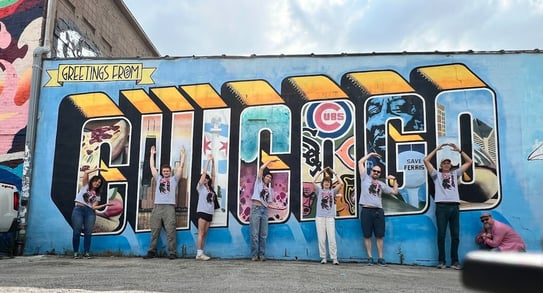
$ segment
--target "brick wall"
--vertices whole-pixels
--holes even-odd
[[[78,57],[89,56],[112,57],[155,57],[160,56],[156,50],[121,0],[58,0],[56,10],[53,43],[53,57]],[[62,50],[63,46],[70,48],[81,46],[85,49],[72,54],[76,56],[66,55]]]

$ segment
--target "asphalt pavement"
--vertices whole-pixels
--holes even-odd
[[[146,260],[139,257],[95,257],[91,259],[75,259],[62,255],[35,255],[0,259],[0,292],[477,292],[465,288],[462,283],[461,271],[450,269],[437,269],[432,267],[390,264],[385,267],[355,262],[342,262],[338,266],[329,262],[325,264],[315,261],[280,260],[252,261],[248,259],[212,259],[208,261],[200,261],[193,258],[177,259],[158,258]]]

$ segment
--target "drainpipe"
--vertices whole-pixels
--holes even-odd
[[[35,131],[37,123],[37,109],[39,101],[39,96],[41,85],[42,64],[43,56],[49,53],[52,46],[51,41],[52,32],[55,22],[57,0],[48,0],[47,3],[43,46],[35,48],[33,52],[33,58],[31,84],[29,100],[29,108],[25,144],[24,156],[21,191],[21,197],[18,215],[19,221],[19,229],[16,238],[16,255],[22,255],[26,238],[26,218],[31,190],[31,179],[33,164],[33,160],[35,140]]]
[[[44,47],[53,48],[52,39],[55,22],[56,16],[56,12],[57,0],[48,0],[47,3],[46,19],[45,23],[44,34],[44,40],[43,45]]]
[[[22,184],[22,194],[20,202],[19,215],[20,224],[16,239],[16,249],[17,255],[22,255],[26,236],[26,218],[31,188],[31,179],[33,164],[33,160],[35,140],[35,131],[37,123],[37,110],[41,85],[41,80],[43,55],[48,53],[50,50],[46,47],[37,47],[33,53],[32,75],[29,100],[29,105],[28,118],[25,142],[24,161],[23,165]]]

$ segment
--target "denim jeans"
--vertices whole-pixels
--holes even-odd
[[[79,251],[81,231],[84,235],[84,253],[90,252],[92,233],[96,218],[96,214],[94,210],[88,207],[75,206],[72,212],[71,223],[72,221],[73,235],[72,242],[74,253],[80,252]]]
[[[438,259],[439,263],[445,264],[445,242],[447,226],[449,226],[451,242],[450,252],[451,260],[451,264],[458,263],[459,231],[459,205],[455,205],[443,204],[436,203],[436,210],[435,210],[437,226],[437,235],[438,255]]]
[[[268,233],[268,209],[263,206],[251,205],[250,222],[251,246],[251,257],[264,257],[265,255],[266,241]]]

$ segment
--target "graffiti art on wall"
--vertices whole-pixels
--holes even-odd
[[[353,181],[353,170],[354,144],[352,139],[354,132],[354,106],[347,101],[338,101],[306,104],[301,114],[308,120],[303,126],[303,151],[301,155],[304,159],[302,165],[304,176],[303,194],[304,198],[302,214],[304,218],[315,218],[315,195],[312,182],[315,175],[327,166],[331,166],[348,183]],[[353,216],[356,204],[353,186],[348,184],[342,191],[341,199],[336,204],[338,216]]]
[[[244,110],[240,119],[240,129],[242,129],[240,136],[240,185],[238,214],[240,220],[245,223],[249,222],[250,210],[254,184],[257,172],[261,164],[269,160],[274,156],[281,158],[280,154],[288,151],[291,121],[289,118],[289,109],[281,104],[277,106],[253,107]],[[270,222],[282,222],[286,220],[289,215],[289,183],[290,179],[288,169],[288,167],[280,163],[274,162],[269,167],[273,175],[273,187],[275,194],[275,199],[269,206],[268,213]]]
[[[367,167],[378,165],[382,168],[381,180],[392,174],[398,179],[400,194],[383,198],[387,227],[387,237],[407,251],[409,259],[434,259],[434,251],[417,249],[417,245],[436,242],[432,210],[433,188],[422,160],[429,150],[442,143],[454,142],[474,159],[473,166],[463,175],[460,183],[461,211],[465,218],[481,210],[498,209],[504,198],[500,176],[500,157],[498,131],[498,95],[468,65],[460,63],[427,64],[407,69],[399,66],[394,70],[369,70],[362,65],[353,66],[334,74],[313,69],[302,75],[281,59],[273,60],[283,65],[284,73],[273,67],[265,78],[258,78],[224,61],[224,78],[201,76],[192,63],[218,66],[215,60],[135,60],[87,61],[51,61],[46,64],[47,76],[42,92],[50,100],[41,113],[53,112],[59,115],[46,117],[55,128],[44,124],[38,136],[39,144],[52,150],[54,165],[49,167],[51,179],[39,179],[42,185],[49,188],[53,204],[47,213],[61,213],[67,226],[81,170],[98,166],[108,171],[101,172],[108,183],[108,194],[101,197],[106,201],[115,201],[118,209],[101,211],[107,221],[96,231],[97,235],[109,234],[120,243],[122,251],[140,254],[147,245],[154,183],[149,170],[150,147],[156,146],[156,161],[176,167],[182,155],[186,155],[182,178],[179,183],[176,206],[179,250],[190,255],[195,248],[196,184],[209,154],[216,160],[211,172],[220,203],[214,215],[208,241],[212,251],[225,257],[248,256],[248,228],[252,194],[258,168],[270,159],[278,159],[268,166],[272,174],[276,199],[269,207],[271,254],[278,258],[295,256],[310,259],[318,256],[315,245],[314,211],[316,203],[310,184],[314,176],[327,165],[334,168],[345,184],[337,203],[338,243],[349,257],[357,258],[366,253],[356,247],[361,239],[359,218],[357,160],[367,152],[381,153],[381,159],[368,161]],[[147,76],[112,80],[113,68],[123,64],[141,64],[133,70]],[[448,156],[456,167],[462,163],[460,155],[443,150],[437,153],[436,160]],[[52,145],[43,138],[45,129],[56,135]],[[85,91],[85,84],[95,89],[98,82],[102,92]],[[320,63],[335,62],[322,57]],[[417,230],[415,237],[406,227]],[[238,248],[226,251],[234,243]],[[77,71],[84,74],[61,74]]]
[[[127,165],[127,147],[130,143],[129,136],[130,128],[129,124],[125,119],[117,118],[112,119],[92,119],[83,125],[81,144],[81,151],[79,161],[80,178],[78,185],[78,190],[81,186],[81,181],[86,170],[97,168],[102,168]],[[111,173],[103,174],[110,171],[105,168],[101,175],[108,179],[107,197],[104,197],[104,202],[108,202],[114,204],[98,212],[94,232],[114,232],[123,228],[125,223],[124,214],[126,198],[126,184],[122,183],[119,185],[113,183],[113,176],[115,171],[112,167]],[[110,156],[110,161],[102,162],[102,158],[100,150],[102,144],[109,146]],[[85,105],[80,104],[80,107],[85,107]]]
[[[154,198],[157,181],[152,177],[150,162],[150,150],[154,145],[157,149],[157,155],[154,168],[159,168],[165,164],[169,166],[174,170],[181,164],[181,156],[190,157],[193,152],[188,138],[192,137],[191,128],[193,117],[192,113],[176,113],[172,115],[171,140],[172,142],[170,147],[171,155],[164,154],[165,150],[160,143],[165,134],[162,133],[163,125],[163,116],[159,114],[146,115],[142,117],[141,138],[142,147],[145,151],[140,159],[143,163],[141,173],[141,183],[139,192],[137,226],[138,230],[150,230],[150,218],[154,205]],[[189,202],[188,193],[189,180],[187,176],[186,168],[189,162],[185,158],[184,166],[182,166],[182,173],[176,191],[176,217],[177,227],[187,228],[188,224],[188,206]]]
[[[52,52],[52,57],[67,58],[92,57],[96,57],[101,55],[101,53],[95,44],[88,38],[81,33],[80,30],[72,21],[58,18],[55,23],[55,30],[54,49]]]
[[[426,174],[425,169],[420,167],[423,158],[425,154],[424,150],[416,146],[420,136],[414,133],[422,133],[425,129],[423,100],[419,96],[411,94],[399,94],[397,95],[385,95],[369,97],[365,102],[366,140],[366,146],[367,152],[376,152],[381,156],[379,159],[371,160],[372,166],[377,165],[384,169],[389,166],[387,163],[387,141],[388,137],[387,128],[387,123],[392,120],[396,119],[400,121],[401,129],[403,133],[408,133],[415,134],[416,142],[409,142],[405,141],[398,145],[398,168],[404,173],[402,185],[406,188],[402,188],[400,194],[396,196],[386,197],[386,204],[391,206],[391,210],[399,212],[416,211],[423,210],[426,206],[427,200],[424,188]],[[395,129],[390,126],[389,131]]]
[[[374,95],[365,83],[376,78],[390,78],[391,72],[349,73],[343,81],[357,85],[348,94],[360,97],[359,101],[363,102],[365,151],[379,153],[382,158],[374,162],[391,173],[402,173],[402,194],[386,199],[387,213],[422,212],[428,205],[425,170],[421,162],[426,150],[424,136],[428,136],[425,125],[426,110],[424,100],[412,87],[406,86],[406,92],[386,95],[382,91]],[[300,163],[304,185],[300,188],[301,220],[314,219],[315,203],[311,185],[312,177],[326,165],[334,166],[347,183],[341,200],[338,204],[338,217],[356,215],[356,196],[354,192],[355,150],[355,106],[338,86],[330,83],[330,79],[322,76],[289,78],[289,84],[296,84],[301,96],[312,96],[312,102],[306,102],[301,109],[301,144]],[[495,125],[495,102],[490,91],[468,89],[440,93],[436,99],[437,143],[452,142],[464,139],[471,143],[475,141],[474,154],[478,176],[467,174],[466,178],[479,178],[478,185],[484,187],[474,187],[475,180],[466,180],[464,189],[470,189],[462,197],[466,209],[476,203],[495,204],[498,196],[495,156],[497,152],[491,125]],[[282,103],[280,96],[266,83],[259,80],[227,83],[234,97],[247,107],[241,111],[239,138],[240,177],[237,220],[248,223],[253,182],[257,167],[263,160],[262,156],[279,155],[290,152],[290,144],[291,112],[286,106],[276,105],[264,106],[260,104]],[[162,154],[162,148],[158,147],[159,157],[167,159],[174,166],[179,163],[180,149],[193,158],[193,113],[171,113],[172,108],[167,106],[177,96],[186,103],[186,98],[173,88],[165,89],[151,89],[155,99],[143,91],[126,91],[120,100],[127,100],[128,112],[137,112],[141,120],[138,146],[146,151],[138,154],[142,183],[139,187],[137,231],[149,229],[149,217],[154,203],[153,196],[154,184],[148,169],[149,147],[167,144],[168,153]],[[217,163],[215,183],[223,205],[214,224],[225,225],[228,193],[228,157],[230,113],[228,109],[203,111],[202,138],[198,161],[204,166],[207,154],[213,154]],[[82,171],[99,166],[100,144],[106,142],[110,145],[110,166],[119,163],[127,164],[128,123],[123,120],[107,120],[100,123],[87,123],[82,142]],[[289,216],[289,175],[278,169],[289,169],[276,166],[274,183],[279,195],[270,208],[270,221],[283,221]],[[190,176],[184,177],[180,184],[177,207],[180,228],[188,228],[187,213],[190,203],[187,185],[191,184]],[[477,127],[473,131],[469,120],[467,132],[461,120],[462,113],[470,109],[470,118]],[[316,98],[316,89],[332,87],[334,95]],[[84,104],[86,100],[78,99],[77,108],[96,107],[95,104]],[[388,139],[398,146],[391,154]],[[442,154],[454,158],[456,166],[460,157],[451,154]],[[51,77],[61,78],[59,73]],[[387,163],[389,157],[394,164]]]
[[[230,129],[230,109],[216,109],[214,110],[208,110],[204,111],[203,127],[204,131],[202,144],[203,148],[201,152],[202,156],[201,160],[206,159],[205,155],[210,154],[213,156],[215,165],[211,167],[211,178],[213,178],[213,188],[216,192],[220,203],[220,208],[215,210],[211,226],[226,226],[227,220],[228,208],[227,203],[229,195],[228,182],[228,164]],[[205,162],[202,162],[202,169],[205,165]]]
[[[0,5],[0,106],[0,154],[0,182],[16,185],[21,191],[22,164],[24,159],[26,126],[28,119],[28,107],[32,70],[33,50],[40,45],[39,41],[43,17],[43,0],[20,0],[16,1],[3,1]]]
[[[437,144],[452,142],[457,144],[470,153],[475,165],[465,173],[462,179],[462,183],[459,187],[463,208],[486,208],[497,205],[500,200],[499,166],[498,162],[497,121],[496,98],[494,92],[479,78],[471,71],[462,64],[453,64],[444,66],[434,66],[416,69],[412,73],[413,81],[425,84],[423,88],[428,97],[434,97],[434,121]],[[447,156],[452,159],[452,165],[461,166],[460,155],[442,152],[438,154],[438,159]],[[446,72],[453,72],[457,78],[453,79],[446,76]]]

